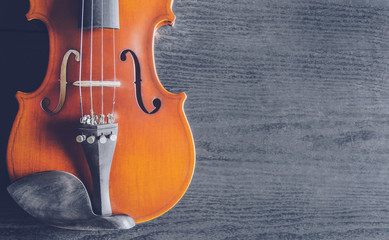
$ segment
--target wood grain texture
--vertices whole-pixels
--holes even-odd
[[[172,94],[164,89],[156,76],[153,55],[153,40],[156,27],[171,23],[176,19],[171,8],[172,0],[157,0],[145,2],[123,1],[119,3],[120,29],[115,31],[115,44],[112,43],[113,35],[111,29],[104,29],[104,36],[101,29],[87,30],[83,33],[82,51],[80,47],[80,30],[78,26],[78,0],[67,1],[49,0],[30,0],[30,8],[26,19],[39,19],[47,25],[50,41],[49,62],[46,76],[38,89],[31,93],[17,92],[16,97],[20,106],[9,139],[7,154],[8,173],[12,181],[34,173],[54,170],[63,171],[73,174],[83,182],[91,195],[100,196],[93,188],[90,171],[81,146],[75,140],[81,115],[80,100],[82,92],[82,103],[83,115],[97,116],[112,113],[118,126],[117,142],[110,169],[109,186],[109,196],[112,213],[129,215],[137,223],[149,221],[168,211],[181,199],[188,187],[192,178],[194,167],[194,144],[190,129],[183,111],[183,103],[186,97],[184,93]],[[104,75],[104,80],[116,78],[122,84],[117,88],[82,88],[74,87],[75,81],[100,81]],[[152,109],[152,103],[157,99],[162,103],[155,114],[151,114],[145,109]],[[128,49],[134,52],[134,60],[123,57]],[[139,78],[135,79],[135,57],[139,63]],[[58,89],[58,79],[61,75],[61,90]],[[135,89],[135,85],[141,89],[142,95]],[[117,103],[113,112],[113,100]],[[101,52],[104,39],[104,54]],[[93,182],[103,182],[100,178]],[[55,108],[58,97],[59,106]]]
[[[389,1],[309,0],[228,0],[222,1],[176,0],[173,9],[177,19],[174,28],[162,28],[158,33],[155,52],[158,74],[164,86],[171,92],[185,91],[188,96],[185,108],[196,144],[197,163],[194,177],[187,193],[176,207],[156,220],[136,226],[133,230],[113,232],[76,232],[54,229],[35,222],[10,203],[0,207],[0,232],[3,239],[340,239],[389,239],[389,206],[389,119]],[[40,32],[42,28],[23,24],[20,30]],[[30,48],[46,48],[45,44],[38,42]],[[22,84],[22,78],[16,78],[14,84]],[[35,73],[37,83],[41,80],[39,73]],[[11,29],[2,22],[1,29]],[[46,65],[44,55],[41,64]],[[20,47],[11,44],[14,49]]]

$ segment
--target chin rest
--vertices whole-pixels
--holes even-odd
[[[93,212],[90,198],[84,184],[76,177],[69,173],[61,171],[47,171],[33,174],[20,179],[11,184],[7,189],[10,194],[20,207],[34,217],[48,224],[56,227],[79,230],[103,230],[126,229],[132,228],[136,224],[130,216],[126,215],[98,216]]]

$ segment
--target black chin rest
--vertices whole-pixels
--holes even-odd
[[[100,216],[93,213],[90,199],[87,191],[83,183],[76,177],[69,173],[61,171],[48,171],[36,173],[22,178],[9,185],[7,189],[10,194],[20,207],[34,217],[50,225],[62,228],[81,230],[101,230],[128,229],[135,226],[135,222],[130,216],[124,215]]]

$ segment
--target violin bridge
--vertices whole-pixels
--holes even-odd
[[[121,83],[118,81],[109,81],[103,80],[105,81],[77,81],[73,82],[73,85],[79,87],[120,87]]]

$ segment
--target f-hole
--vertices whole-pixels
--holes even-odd
[[[55,109],[52,112],[49,108],[50,103],[50,99],[46,97],[42,99],[41,104],[42,109],[48,114],[50,115],[54,115],[60,112],[65,102],[66,98],[67,73],[67,66],[69,59],[72,54],[76,55],[75,56],[76,61],[79,62],[80,60],[80,55],[78,51],[76,50],[70,49],[65,53],[61,66],[60,81],[59,79],[60,84],[59,97],[58,103]]]
[[[141,88],[141,84],[142,80],[141,79],[141,75],[140,64],[137,56],[132,50],[128,49],[124,50],[123,50],[120,56],[121,61],[126,61],[127,59],[126,53],[130,53],[131,55],[134,63],[135,73],[135,82],[134,80],[135,88],[135,92],[137,103],[141,110],[147,114],[153,114],[157,112],[160,109],[161,105],[161,100],[158,98],[154,98],[153,103],[154,108],[152,111],[148,111],[145,107],[143,102]]]

